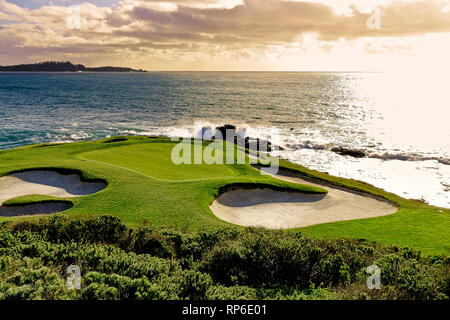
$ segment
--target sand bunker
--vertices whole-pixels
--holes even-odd
[[[261,227],[272,229],[284,229],[301,227],[330,222],[368,218],[392,214],[397,211],[397,207],[386,201],[359,193],[345,190],[328,185],[321,184],[307,180],[296,174],[286,170],[280,170],[277,175],[273,175],[273,177],[287,181],[320,187],[328,191],[327,195],[314,195],[298,193],[276,191],[268,189],[236,190],[224,193],[216,199],[210,207],[212,211],[218,218],[237,225]]]
[[[78,174],[71,174],[65,175],[52,171],[40,171],[36,170],[12,174],[0,178],[0,205],[2,205],[6,200],[22,196],[35,194],[59,197],[74,197],[92,194],[101,191],[106,187],[106,183],[100,182],[82,182]],[[45,203],[40,203],[23,206],[0,206],[0,216],[10,216],[54,213],[69,209],[72,205],[65,202],[49,202]]]
[[[39,203],[20,206],[0,206],[0,216],[4,217],[25,216],[48,214],[50,214],[65,211],[73,207],[72,203],[64,202],[49,202],[45,203]]]

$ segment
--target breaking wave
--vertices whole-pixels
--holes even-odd
[[[416,161],[436,161],[444,165],[450,165],[450,158],[403,153],[395,153],[372,151],[365,149],[352,148],[331,143],[320,143],[309,140],[300,141],[292,138],[291,133],[288,137],[280,137],[279,146],[288,152],[304,149],[322,151],[329,151],[344,156],[348,156],[356,158],[370,158],[383,160]],[[156,135],[164,137],[191,138],[203,139],[208,140],[215,136],[219,132],[218,128],[223,128],[224,124],[206,122],[202,122],[202,125],[198,127],[164,127],[154,128],[150,130],[124,130],[119,132],[120,134],[135,135]],[[254,127],[245,124],[235,126],[235,133],[238,138],[262,139],[266,139],[270,138],[267,133],[269,128],[259,127]]]

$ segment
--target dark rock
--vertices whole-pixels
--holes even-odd
[[[360,150],[348,149],[341,147],[335,147],[330,150],[341,155],[345,155],[350,156],[356,158],[361,158],[366,157],[366,154],[362,151]]]
[[[216,130],[220,132],[224,140],[231,141],[235,141],[236,139],[236,126],[229,124],[225,124],[225,125],[218,127],[215,128]],[[228,135],[227,133],[228,131]],[[230,134],[231,132],[231,136]]]
[[[273,146],[271,142],[266,140],[260,139],[259,138],[253,139],[249,137],[245,137],[243,142],[242,139],[238,139],[236,132],[236,126],[229,124],[225,124],[225,125],[214,128],[220,132],[224,140],[233,142],[237,145],[244,148],[254,151],[267,151],[269,152],[273,150]],[[283,150],[284,148],[278,147],[279,150]],[[257,142],[251,143],[252,140]],[[254,148],[256,143],[256,149]],[[261,148],[264,146],[265,144],[265,148]]]

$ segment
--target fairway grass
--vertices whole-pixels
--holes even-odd
[[[157,228],[170,227],[181,228],[189,232],[194,232],[222,227],[237,227],[219,219],[210,212],[209,206],[218,195],[233,186],[252,188],[259,187],[310,193],[325,193],[324,189],[282,181],[263,175],[248,164],[236,165],[219,164],[211,165],[175,165],[171,160],[171,152],[176,143],[164,138],[132,137],[118,137],[108,142],[96,141],[56,145],[36,145],[0,151],[0,176],[25,170],[40,169],[77,170],[84,180],[100,179],[108,184],[107,188],[95,194],[73,198],[57,198],[73,203],[73,208],[63,213],[69,216],[87,216],[105,214],[111,214],[117,216],[130,226],[149,225]],[[450,210],[430,206],[418,201],[404,199],[362,182],[334,177],[283,161],[279,164],[284,168],[318,181],[327,182],[332,184],[382,197],[396,204],[399,208],[397,213],[382,217],[322,224],[293,230],[315,237],[326,238],[346,237],[351,238],[365,238],[399,246],[408,246],[420,250],[426,254],[450,254]],[[32,195],[8,200],[8,203],[21,204],[29,204],[55,199],[51,197]],[[0,221],[19,219],[36,219],[34,218],[0,218]]]

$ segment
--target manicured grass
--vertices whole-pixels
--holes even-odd
[[[171,160],[171,152],[168,152],[174,147],[173,143],[145,143],[141,144],[134,144],[125,146],[118,148],[110,148],[88,152],[80,155],[80,158],[97,161],[134,171],[139,174],[147,176],[153,179],[174,181],[187,180],[211,179],[236,176],[240,172],[236,172],[231,165],[218,164],[206,165],[193,165],[185,164],[175,165]],[[193,160],[193,153],[191,157]]]
[[[304,192],[325,192],[322,189],[285,182],[263,175],[249,165],[205,165],[173,165],[170,155],[177,142],[172,142],[166,138],[150,139],[146,137],[120,137],[104,141],[97,141],[58,145],[38,145],[0,151],[0,176],[18,170],[41,168],[75,169],[81,172],[84,179],[104,179],[108,184],[107,188],[93,195],[65,199],[74,203],[73,208],[65,212],[68,216],[85,216],[103,214],[114,214],[131,226],[146,224],[159,228],[166,227],[177,227],[193,232],[231,225],[215,217],[209,209],[209,205],[225,186],[236,184],[245,185],[262,184],[273,188],[294,190]],[[365,238],[402,246],[408,246],[421,250],[427,254],[449,254],[450,210],[432,207],[417,201],[407,200],[361,182],[334,177],[307,169],[281,160],[281,166],[317,179],[380,196],[396,203],[400,208],[397,214],[376,218],[318,225],[296,230],[315,237],[331,238],[336,237]],[[17,199],[11,199],[10,203],[31,203],[54,198],[38,196],[28,196]],[[11,219],[30,219],[28,218],[0,218],[0,221]]]

